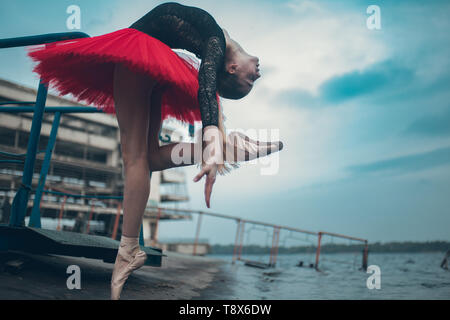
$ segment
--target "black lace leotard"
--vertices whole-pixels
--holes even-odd
[[[218,126],[218,104],[216,98],[217,82],[217,76],[223,67],[226,47],[226,41],[223,31],[212,16],[204,10],[199,8],[186,6],[176,3],[171,2],[162,4],[156,7],[129,27],[145,33],[161,41],[170,47],[176,49],[184,49],[195,54],[201,61],[198,77],[199,85],[198,98],[203,127],[210,125]]]

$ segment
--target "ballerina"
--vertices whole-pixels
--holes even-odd
[[[223,174],[238,162],[251,160],[281,150],[282,142],[261,142],[252,140],[243,134],[233,133],[226,137],[223,115],[219,97],[236,100],[245,97],[252,89],[255,81],[260,77],[258,58],[249,54],[220,27],[209,13],[202,9],[174,3],[165,3],[157,6],[129,27],[95,37],[60,41],[44,47],[40,46],[30,48],[28,54],[37,64],[33,70],[40,75],[43,82],[55,88],[61,95],[72,94],[76,99],[93,105],[107,113],[115,114],[118,121],[124,174],[123,219],[122,235],[111,281],[111,299],[119,299],[123,286],[130,274],[145,263],[146,255],[140,248],[138,238],[145,208],[149,197],[151,172],[197,163],[194,143],[175,143],[159,146],[159,133],[162,121],[170,117],[187,123],[202,122],[201,170],[193,180],[197,182],[205,175],[205,201],[208,208],[217,173]],[[175,148],[191,151],[191,161],[180,163],[172,160]],[[196,55],[202,61],[198,70],[194,61],[176,53],[171,49],[184,49]]]

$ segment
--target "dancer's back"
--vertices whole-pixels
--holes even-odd
[[[185,6],[180,4],[171,2],[162,4],[156,7],[134,23],[129,27],[145,33],[160,40],[172,48],[184,49],[193,53],[200,58],[204,56],[206,44],[211,37],[217,38],[217,43],[221,46],[224,54],[226,43],[223,31],[212,16],[204,10],[196,7]]]

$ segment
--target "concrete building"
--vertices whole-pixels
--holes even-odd
[[[73,113],[62,115],[45,189],[73,194],[106,195],[123,195],[123,177],[118,126],[116,116],[102,113]],[[64,200],[63,196],[45,194],[40,202],[43,228],[54,228],[69,229],[83,227],[81,231],[99,235],[112,236],[118,210],[122,211],[115,200],[93,200],[68,197]],[[173,169],[165,171],[152,173],[151,191],[144,219],[144,237],[147,243],[155,244],[157,240],[157,224],[159,220],[191,219],[190,215],[162,210],[158,210],[152,207],[168,204],[181,203],[189,200],[185,182],[185,176],[182,169]],[[27,143],[32,121],[33,113],[0,113],[0,151],[23,154],[27,152]],[[23,164],[12,164],[0,163],[0,200],[6,196],[10,204],[21,180]],[[8,101],[35,101],[37,91],[0,78],[0,104],[13,107],[13,104],[3,104]],[[43,121],[38,150],[45,150],[50,134],[54,113],[45,113]],[[49,94],[47,100],[47,106],[84,106],[64,98]],[[160,136],[164,142],[170,136],[172,142],[180,141],[181,137],[174,135],[174,130],[167,126],[163,126]],[[37,154],[32,189],[36,188],[44,153]],[[121,217],[119,216],[117,239],[121,233]],[[31,194],[29,202],[30,212],[35,194]]]

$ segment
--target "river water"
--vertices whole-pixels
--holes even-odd
[[[318,272],[308,266],[314,262],[314,254],[303,254],[279,255],[276,268],[262,269],[246,266],[239,260],[235,265],[231,264],[231,255],[210,255],[210,257],[222,259],[228,262],[224,267],[235,281],[230,293],[225,296],[217,297],[221,299],[284,299],[288,300],[295,299],[396,299],[450,299],[450,272],[439,267],[444,255],[443,253],[374,253],[369,255],[369,265],[377,265],[380,270],[380,289],[369,289],[367,285],[367,278],[373,275],[360,270],[361,264],[361,254],[322,254],[319,266],[322,271]],[[269,262],[269,257],[265,255],[247,255],[243,258],[263,262]],[[297,267],[298,261],[303,261],[304,267]]]

